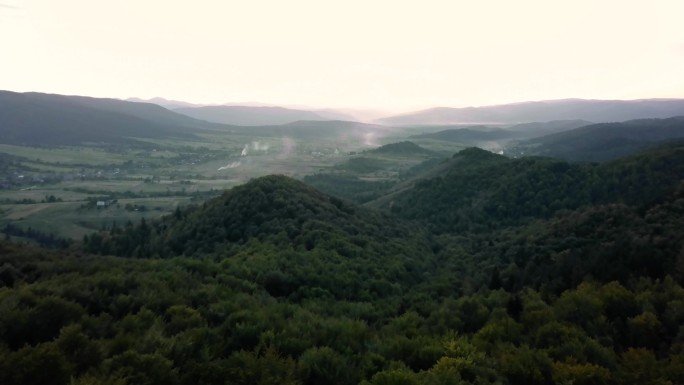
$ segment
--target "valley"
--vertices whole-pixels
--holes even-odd
[[[142,103],[89,99],[85,106],[26,121],[18,135],[0,134],[0,329],[0,382],[4,384],[321,384],[610,384],[633,383],[676,384],[683,375],[684,221],[684,128],[679,117],[594,124],[580,119],[503,125],[438,125],[392,126],[346,121],[300,121],[250,126],[202,121]],[[83,126],[142,120],[139,133],[102,131],[80,136],[69,122],[76,116]],[[41,109],[49,105],[44,96],[35,96]]]

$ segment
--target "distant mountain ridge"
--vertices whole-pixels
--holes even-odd
[[[0,91],[0,143],[27,145],[73,145],[88,142],[125,142],[137,138],[190,137],[204,130],[216,128],[220,126],[175,113],[157,105],[148,103],[135,103],[112,99],[96,98],[38,93],[19,93],[7,91]]]
[[[498,128],[484,129],[477,127],[473,127],[471,128],[448,129],[433,133],[416,135],[410,137],[410,138],[421,139],[433,139],[445,141],[462,142],[468,143],[480,141],[485,141],[514,138],[517,134],[511,130]]]
[[[165,108],[170,109],[190,107],[199,107],[206,106],[206,104],[198,104],[181,101],[165,99],[166,98],[156,97],[148,99],[144,99],[132,97],[124,100],[129,102],[144,103],[149,103],[156,104]]]
[[[233,132],[253,135],[258,136],[273,136],[280,137],[284,136],[299,137],[333,137],[342,140],[350,140],[353,138],[358,141],[369,135],[379,135],[388,129],[387,127],[350,121],[338,121],[332,120],[319,121],[303,120],[285,124],[273,125],[249,126],[232,126],[230,127]]]
[[[374,141],[387,127],[350,121],[331,120],[307,111],[300,112],[276,107],[247,107],[252,115],[257,111],[274,112],[281,120],[283,110],[293,119],[301,117],[311,117],[315,120],[297,120],[287,123],[253,126],[221,124],[195,118],[172,111],[157,104],[138,101],[38,93],[20,93],[0,90],[0,143],[31,146],[76,145],[87,143],[134,143],[136,138],[189,138],[206,131],[220,131],[260,136],[331,137],[341,140],[368,141],[368,146],[375,145]],[[265,114],[263,118],[267,120],[272,118]],[[196,111],[203,108],[189,108]],[[330,110],[325,114],[334,114]]]
[[[374,110],[347,108],[314,107],[297,105],[279,105],[271,103],[249,102],[208,103],[193,103],[184,101],[172,100],[160,97],[145,99],[132,97],[124,100],[132,102],[153,103],[169,109],[208,107],[243,107],[248,108],[253,107],[257,108],[264,107],[278,107],[290,110],[296,110],[314,113],[322,118],[322,120],[333,120],[356,121],[368,123],[388,115],[386,112]]]
[[[172,109],[173,111],[194,118],[216,123],[244,126],[280,125],[303,120],[316,121],[330,120],[312,111],[297,110],[280,107],[229,106],[223,105],[221,106],[188,107]]]
[[[458,108],[440,107],[383,118],[375,121],[380,124],[405,126],[412,125],[477,124],[511,124],[540,121],[567,120],[579,119],[594,122],[612,122],[646,118],[666,118],[679,115],[684,115],[684,99],[606,100],[567,99],[525,102],[490,106]]]

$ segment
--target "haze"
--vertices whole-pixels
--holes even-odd
[[[400,111],[439,106],[455,107],[560,98],[628,99],[661,97],[684,97],[684,30],[681,26],[684,4],[681,0],[641,1],[410,1],[216,1],[208,0],[184,1],[0,0],[0,81],[1,89],[110,97],[162,97],[199,103],[258,102],[292,106],[373,108]]]

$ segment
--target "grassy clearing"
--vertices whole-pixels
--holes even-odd
[[[8,200],[15,202],[23,199],[27,199],[39,202],[46,199],[46,197],[52,195],[64,201],[82,201],[93,195],[84,193],[64,190],[58,186],[42,186],[39,188],[28,190],[0,190],[0,203],[4,202]]]
[[[74,166],[64,165],[63,166],[52,164],[47,164],[35,162],[25,161],[20,164],[25,167],[43,172],[62,172],[64,173],[73,171]]]
[[[101,166],[124,162],[131,159],[131,155],[105,151],[97,148],[87,147],[40,148],[0,144],[0,152],[24,158],[30,161],[35,160],[56,165],[62,165],[87,164],[93,166]]]

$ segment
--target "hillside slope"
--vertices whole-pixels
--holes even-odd
[[[620,123],[606,123],[589,125],[571,130],[544,136],[522,142],[513,148],[507,150],[506,152],[512,155],[535,155],[550,156],[571,161],[604,161],[621,157],[638,151],[663,141],[684,138],[684,117],[675,117],[666,119],[645,119],[633,120]]]
[[[450,160],[427,172],[425,176],[418,176],[412,185],[406,186],[394,193],[368,205],[389,209],[406,219],[419,219],[429,224],[434,231],[486,231],[491,228],[523,224],[535,218],[548,218],[560,210],[573,210],[588,205],[614,203],[623,203],[642,206],[650,204],[673,192],[684,178],[684,144],[663,147],[632,157],[601,165],[579,165],[546,158],[531,158],[511,159],[474,148],[461,151]]]
[[[150,255],[169,256],[183,254],[226,252],[234,246],[256,241],[280,245],[307,251],[320,248],[348,257],[376,257],[392,250],[401,251],[389,244],[404,239],[415,239],[406,226],[392,221],[386,214],[355,206],[324,194],[301,182],[284,176],[273,175],[259,178],[227,191],[221,196],[205,203],[201,206],[177,212],[148,230],[132,230],[117,234],[97,245],[98,251],[120,255]],[[369,244],[368,237],[376,244],[378,239],[393,240],[389,243],[379,241],[385,248],[365,249],[364,245]]]

